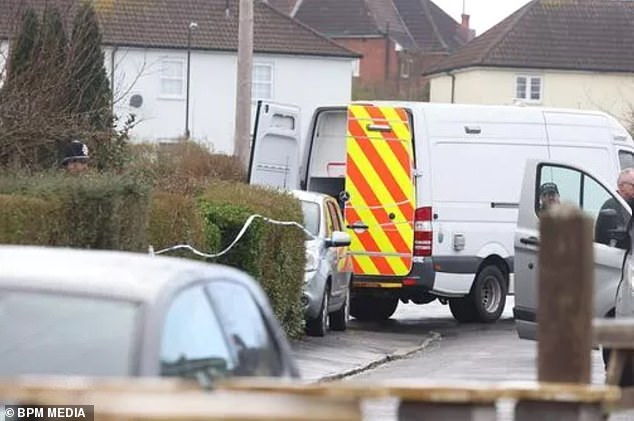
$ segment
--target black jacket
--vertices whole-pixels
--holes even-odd
[[[617,247],[621,249],[628,249],[630,244],[629,233],[623,239],[616,241],[610,239],[610,231],[616,228],[625,229],[629,224],[630,220],[630,216],[619,202],[615,198],[611,197],[602,206],[595,225],[595,242]],[[617,214],[617,226],[610,226],[609,218],[608,218],[601,212],[609,209],[615,210]]]

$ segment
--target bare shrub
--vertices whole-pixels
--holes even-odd
[[[189,195],[196,195],[202,193],[210,183],[219,180],[243,182],[247,178],[238,157],[210,152],[207,148],[193,141],[182,140],[176,143],[159,145],[153,144],[138,144],[130,146],[131,156],[127,170],[148,181],[159,191]]]

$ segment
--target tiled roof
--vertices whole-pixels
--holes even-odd
[[[185,48],[187,44],[188,26],[191,21],[196,22],[199,26],[192,32],[191,45],[193,49],[237,51],[238,27],[238,0],[162,0],[93,0],[99,17],[105,44],[162,48]],[[256,52],[311,55],[353,57],[357,55],[261,1],[256,0],[254,10],[254,48]],[[8,38],[12,33],[12,27],[24,8],[30,5],[42,10],[46,4],[58,4],[64,16],[73,16],[69,11],[77,6],[81,0],[0,0],[0,38]]]
[[[461,35],[459,24],[430,0],[302,0],[294,17],[329,37],[366,36],[379,36],[388,32],[390,37],[409,50],[440,52],[452,51],[465,43]]]
[[[374,20],[364,0],[303,0],[298,9],[295,18],[326,36],[357,36],[380,35],[381,33]]]
[[[373,17],[377,27],[381,32],[389,34],[393,40],[397,41],[403,48],[411,50],[417,48],[414,40],[392,1],[380,0],[365,0],[368,8]]]
[[[292,15],[293,9],[294,11],[295,6],[299,0],[264,0],[274,7],[279,10],[288,15]]]
[[[598,71],[634,72],[634,0],[533,0],[504,20],[426,72],[430,74],[468,67],[506,67]]]
[[[452,18],[434,3],[428,0],[393,0],[400,14],[403,18],[409,30],[420,49],[424,51],[441,52],[451,52],[464,45],[467,41],[462,37],[462,33],[459,29],[460,25]]]

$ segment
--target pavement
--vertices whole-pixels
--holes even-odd
[[[405,358],[424,349],[439,340],[441,336],[438,332],[428,331],[421,333],[420,329],[413,329],[401,323],[397,323],[392,320],[382,324],[362,323],[352,319],[346,332],[336,332],[330,331],[323,337],[306,337],[301,340],[292,342],[291,346],[303,379],[310,382],[316,382],[340,379],[363,372],[389,362]],[[393,317],[398,319],[400,314],[409,307],[401,304]],[[449,315],[449,309],[445,307]]]

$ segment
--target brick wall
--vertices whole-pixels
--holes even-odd
[[[389,45],[389,72],[386,79],[386,52],[387,43],[385,38],[333,38],[334,41],[353,51],[364,55],[360,62],[360,73],[359,82],[366,84],[373,84],[383,82],[387,79],[392,80],[398,76],[398,59],[397,54],[394,50],[394,45],[390,40]]]

